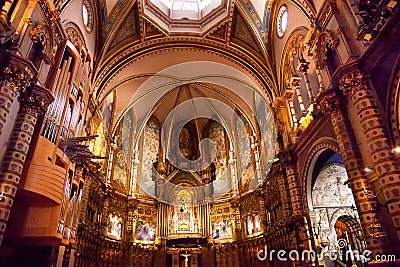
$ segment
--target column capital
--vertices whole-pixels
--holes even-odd
[[[279,159],[279,163],[284,167],[292,165],[295,165],[297,160],[296,156],[293,153],[292,149],[288,148],[290,149],[281,150],[277,155],[277,156]]]
[[[29,85],[33,79],[37,75],[37,71],[30,60],[25,59],[13,54],[8,53],[7,57],[10,57],[6,60],[8,61],[6,65],[0,69],[0,85],[4,85],[9,87],[15,92],[19,90],[24,91]]]
[[[366,83],[366,77],[360,70],[356,69],[344,75],[343,76],[340,81],[339,86],[342,91],[347,94],[352,95],[353,95],[358,91],[365,87]]]
[[[307,73],[307,70],[308,72],[310,62],[308,62],[303,58],[301,58],[299,62],[298,69],[301,73]]]
[[[300,86],[301,82],[301,78],[297,76],[293,76],[291,79],[290,83],[292,87],[296,87]]]
[[[286,88],[284,97],[289,100],[290,99],[292,99],[294,94],[294,90],[291,88]]]
[[[21,110],[27,112],[35,114],[42,115],[46,112],[48,106],[54,99],[51,93],[48,89],[36,84],[31,84],[27,89],[21,92],[20,101],[21,106]]]
[[[329,115],[340,112],[341,109],[345,107],[346,103],[346,99],[345,98],[341,93],[334,89],[330,89],[325,91],[319,95],[316,101],[317,101],[318,106],[322,112],[323,113],[329,116]]]

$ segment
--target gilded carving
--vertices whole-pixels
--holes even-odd
[[[34,114],[41,115],[45,114],[48,106],[54,99],[54,98],[49,90],[36,84],[32,84],[26,91],[22,91],[20,99],[21,105],[21,111]]]
[[[294,65],[293,60],[296,57],[302,58],[304,47],[303,43],[305,38],[304,34],[301,32],[291,37],[291,41],[288,41],[288,44],[285,50],[283,58],[283,81],[285,85],[286,88],[291,88],[292,84],[293,78],[297,76],[296,66]]]
[[[341,95],[336,93],[335,90],[331,89],[324,92],[317,98],[317,102],[318,106],[323,113],[329,116],[330,115],[339,112],[342,107],[345,107],[345,98]]]
[[[352,95],[353,95],[358,91],[362,90],[365,85],[365,77],[358,69],[354,71],[347,74],[341,79],[340,84],[340,89],[347,94]]]
[[[325,30],[325,31],[317,33],[317,36],[315,45],[316,49],[315,48],[316,53],[315,57],[316,63],[316,67],[319,68],[323,68],[326,64],[327,57],[326,57],[328,50],[328,49],[335,50],[336,50],[339,41],[332,31],[328,31],[330,30]]]
[[[84,38],[78,27],[75,25],[70,23],[70,24],[67,25],[66,31],[68,38],[74,45],[78,50],[79,51],[81,51],[83,48],[86,52],[87,50]]]
[[[23,92],[28,85],[29,85],[35,74],[31,67],[26,62],[22,62],[19,58],[13,56],[9,64],[9,65],[3,68],[0,73],[0,85],[9,87],[15,92],[19,90]]]
[[[53,64],[54,62],[54,58],[56,51],[57,47],[54,42],[53,32],[52,28],[48,24],[43,21],[41,21],[31,30],[29,31],[29,35],[32,39],[34,43],[40,43],[42,47],[41,54],[41,56],[47,64]]]

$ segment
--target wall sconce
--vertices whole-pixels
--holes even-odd
[[[383,226],[379,223],[377,223],[374,219],[374,222],[369,226],[370,236],[373,238],[380,238],[388,236],[384,230]]]
[[[364,187],[363,189],[363,193],[369,198],[375,198],[378,203],[383,206],[387,206],[385,205],[385,201],[384,197],[382,200],[382,197],[377,197],[381,194],[383,194],[383,191],[381,190],[375,194],[370,190],[368,190],[368,189]]]
[[[375,198],[381,193],[382,193],[384,192],[380,191],[374,195],[373,193],[369,191],[364,187],[363,189],[363,193],[367,196]]]
[[[5,40],[1,42],[2,47],[5,49],[9,49],[17,42],[19,35],[20,34],[16,31],[8,35],[0,35],[0,39],[3,38],[5,38]]]
[[[318,222],[314,222],[313,226],[313,230],[315,238],[316,239],[318,240],[321,247],[324,248],[327,246],[328,242],[325,240],[321,239],[321,231],[322,227],[321,218]]]
[[[322,226],[321,225],[321,221],[317,222],[319,223],[315,222],[314,222],[313,226],[313,230],[315,238],[318,239],[319,239],[319,238],[321,231]]]

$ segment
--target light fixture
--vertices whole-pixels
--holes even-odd
[[[321,225],[321,221],[317,222],[319,223],[315,222],[314,222],[313,226],[314,234],[315,238],[318,239],[320,235],[322,226]]]
[[[18,39],[19,34],[17,31],[7,35],[0,35],[0,38],[4,38],[6,39],[2,42],[1,43],[2,47],[4,47],[4,49],[9,49],[16,43]]]
[[[363,187],[363,192],[366,196],[375,198],[381,193],[383,193],[383,191],[379,191],[378,193],[374,194],[367,189],[368,188]]]
[[[366,172],[370,172],[373,170],[368,167],[365,167],[364,170]]]
[[[400,146],[398,146],[394,148],[393,151],[393,152],[398,153],[400,153]]]
[[[382,225],[381,224],[376,222],[374,218],[374,221],[369,227],[370,236],[373,238],[379,238],[386,237],[387,235]]]

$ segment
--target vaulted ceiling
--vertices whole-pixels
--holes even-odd
[[[118,101],[116,108],[117,118],[122,115],[129,106],[136,89],[141,87],[149,78],[174,66],[196,62],[210,62],[209,69],[197,70],[192,68],[185,77],[176,73],[178,80],[193,79],[189,82],[200,82],[195,78],[197,74],[230,76],[230,78],[241,77],[241,82],[247,82],[262,94],[271,103],[279,93],[278,87],[277,62],[274,48],[271,19],[276,16],[277,6],[282,5],[282,1],[266,0],[135,0],[101,0],[92,2],[95,16],[95,26],[93,32],[83,32],[85,37],[95,38],[96,42],[91,41],[94,48],[92,52],[94,77],[92,83],[96,98],[100,106],[107,99],[115,97]],[[303,16],[310,20],[316,13],[312,0],[290,1]],[[234,94],[236,88],[229,88]]]

